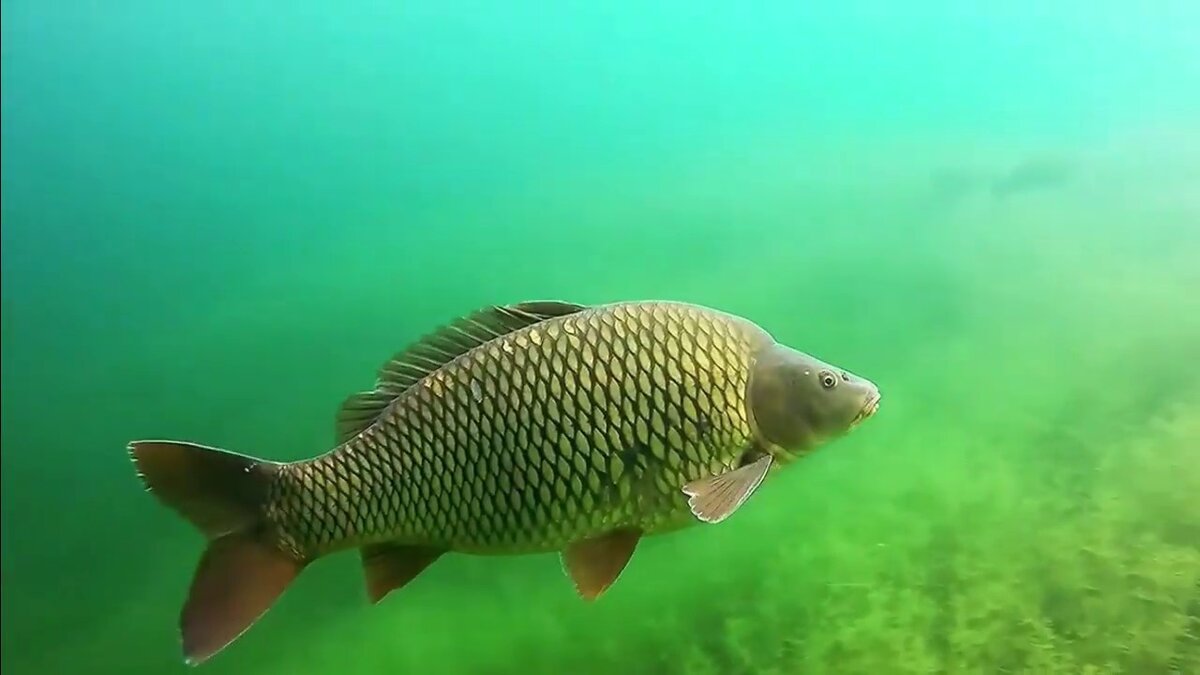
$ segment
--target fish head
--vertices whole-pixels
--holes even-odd
[[[807,454],[823,443],[844,435],[875,414],[878,409],[881,396],[878,387],[870,381],[804,353],[780,344],[774,344],[763,349],[757,356],[751,371],[747,393],[748,409],[760,442],[785,461]]]

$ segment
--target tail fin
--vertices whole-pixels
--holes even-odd
[[[129,453],[147,490],[198,528],[210,540],[197,568],[179,621],[186,663],[197,666],[234,641],[267,611],[307,564],[277,547],[262,516],[270,480],[281,465],[205,446],[174,441],[136,441],[129,444]]]

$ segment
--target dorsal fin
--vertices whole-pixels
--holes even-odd
[[[351,394],[340,407],[336,419],[336,443],[343,443],[374,423],[395,398],[429,374],[465,353],[493,339],[545,320],[586,310],[585,305],[556,301],[532,301],[512,305],[487,307],[461,317],[425,336],[386,362],[379,371],[374,391]]]

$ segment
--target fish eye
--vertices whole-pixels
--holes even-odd
[[[819,376],[822,386],[827,389],[831,389],[837,385],[838,380],[833,374],[827,371],[822,371]]]

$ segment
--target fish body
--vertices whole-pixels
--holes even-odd
[[[874,384],[779,344],[764,329],[746,319],[695,305],[673,302],[625,302],[590,307],[564,302],[533,302],[481,309],[434,332],[386,362],[373,389],[347,397],[337,415],[334,448],[312,459],[288,463],[271,462],[174,440],[131,443],[133,458],[149,490],[203,531],[210,540],[181,619],[185,654],[192,663],[208,658],[247,629],[307,564],[347,548],[361,551],[369,597],[375,602],[407,583],[446,552],[495,555],[559,551],[580,596],[594,600],[615,581],[642,537],[725,519],[751,496],[768,474],[873,415],[880,399]]]
[[[396,541],[474,553],[529,553],[560,550],[575,541],[622,527],[639,527],[645,534],[687,519],[689,511],[681,486],[696,478],[731,470],[755,440],[744,397],[753,353],[771,339],[753,324],[718,313],[671,302],[597,306],[540,321],[487,341],[444,363],[395,397],[371,422],[323,457],[286,466],[275,481],[266,516],[278,527],[284,544],[299,556],[321,555],[341,548]],[[387,388],[386,371],[379,386]]]

